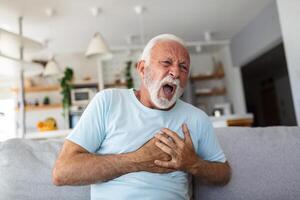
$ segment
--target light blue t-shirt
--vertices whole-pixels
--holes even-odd
[[[153,109],[144,106],[136,97],[133,89],[108,89],[100,92],[96,95],[85,110],[78,123],[69,135],[67,139],[81,146],[91,153],[102,154],[118,154],[132,152],[136,150],[149,140],[162,128],[168,128],[178,133],[182,139],[183,135],[181,124],[186,123],[190,131],[194,146],[197,153],[203,160],[225,162],[226,160],[224,154],[213,131],[212,125],[208,117],[204,112],[197,108],[178,99],[173,108],[168,111]],[[91,199],[120,200],[130,200],[134,199],[153,200],[163,199],[164,200],[181,200],[189,198],[189,174],[180,171],[162,174],[146,172],[141,172],[129,173],[109,181],[91,185]]]

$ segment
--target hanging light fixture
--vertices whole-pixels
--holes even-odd
[[[50,58],[47,63],[45,67],[43,72],[43,76],[52,76],[60,74],[61,71],[57,63],[54,58],[53,52],[50,49],[50,43],[51,39],[49,38],[45,40],[45,45],[47,48],[48,54],[50,51],[50,56],[47,58]],[[50,30],[49,35],[52,36],[51,31],[51,23],[55,14],[56,14],[56,10],[54,8],[50,7],[45,10],[45,14],[50,18],[49,25],[50,28],[48,29]]]
[[[87,58],[96,57],[102,60],[107,60],[112,58],[113,56],[113,55],[110,51],[103,38],[99,32],[97,32],[91,40],[88,47],[86,52],[85,55]]]
[[[141,5],[135,5],[134,8],[135,13],[137,14],[139,18],[139,22],[140,36],[140,41],[141,45],[145,45],[145,35],[144,30],[143,15],[146,9],[146,7]]]
[[[59,67],[57,63],[54,58],[53,56],[47,63],[43,72],[43,76],[51,76],[59,74],[61,72]]]

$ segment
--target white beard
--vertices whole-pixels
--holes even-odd
[[[151,71],[150,67],[152,66],[147,66],[145,70],[144,84],[148,90],[149,94],[150,94],[150,98],[153,104],[157,107],[161,109],[165,109],[170,108],[183,93],[184,89],[180,87],[180,83],[179,79],[174,79],[169,75],[165,77],[161,80],[153,80],[151,76]],[[162,87],[162,86],[167,83],[171,83],[175,85],[176,85],[176,89],[171,99],[169,101],[168,99],[163,97],[159,97],[159,92]]]

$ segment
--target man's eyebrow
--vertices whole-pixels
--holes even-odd
[[[160,61],[160,62],[163,61],[168,60],[172,60],[172,58],[170,57],[163,57],[165,58],[161,58]]]
[[[181,64],[187,64],[187,61],[185,60],[183,60],[178,62]]]

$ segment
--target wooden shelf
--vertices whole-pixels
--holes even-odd
[[[25,110],[28,111],[44,110],[49,109],[55,109],[62,108],[62,104],[60,103],[55,103],[57,104],[42,105],[37,106],[31,105],[29,105],[25,106]],[[19,111],[18,107],[16,110]]]
[[[41,92],[56,91],[60,90],[60,86],[58,85],[50,85],[46,86],[39,86],[27,87],[25,88],[25,92]],[[17,88],[12,88],[12,91],[17,92],[20,90]]]
[[[224,78],[225,75],[223,71],[222,73],[217,73],[209,75],[200,75],[191,77],[191,80],[194,81],[198,81],[209,80],[220,79]]]
[[[127,88],[127,84],[125,83],[116,83],[112,84],[105,84],[105,88]]]
[[[196,92],[196,96],[198,97],[209,96],[218,96],[225,95],[226,93],[226,89],[224,88],[215,88],[210,91],[208,92]]]

